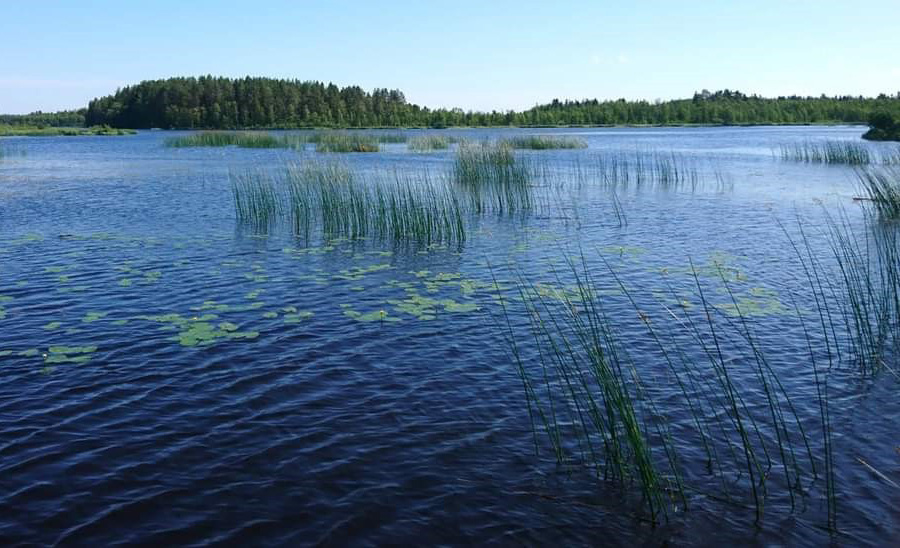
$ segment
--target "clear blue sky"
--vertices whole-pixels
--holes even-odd
[[[488,110],[521,109],[554,99],[606,98],[663,99],[690,96],[695,90],[728,88],[770,96],[782,94],[872,94],[900,92],[900,0],[658,1],[543,1],[467,0],[396,2],[387,0],[349,1],[201,1],[197,0],[87,1],[1,0],[0,5],[0,112],[14,113],[81,107],[90,99],[142,80],[182,75],[268,76],[402,89],[409,101],[426,105]]]

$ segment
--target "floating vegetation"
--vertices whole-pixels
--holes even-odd
[[[546,150],[551,149],[580,149],[587,148],[587,142],[580,138],[567,136],[535,135],[529,136],[517,137],[501,140],[502,143],[516,149]]]
[[[501,143],[470,143],[466,142],[459,145],[452,170],[452,181],[468,193],[475,211],[479,213],[490,210],[502,213],[530,209],[532,203],[531,174],[528,168],[516,156],[511,146]]]
[[[878,169],[865,169],[858,171],[858,176],[864,195],[863,200],[873,207],[878,218],[884,221],[900,221],[900,168],[880,168]]]
[[[218,317],[213,314],[206,314],[198,317],[186,318],[177,313],[153,316],[140,316],[135,319],[161,323],[167,329],[177,329],[180,333],[169,339],[187,347],[212,345],[222,340],[249,339],[256,339],[260,334],[255,331],[240,331],[238,325],[228,322],[213,323]],[[217,309],[213,301],[209,308]]]
[[[68,347],[66,346],[51,346],[46,354],[44,354],[44,362],[47,364],[57,364],[70,363],[81,364],[91,360],[91,355],[97,351],[97,346]]]
[[[857,165],[868,165],[876,159],[867,146],[859,142],[827,140],[819,142],[807,141],[800,143],[781,144],[780,153],[782,160],[810,163]]]

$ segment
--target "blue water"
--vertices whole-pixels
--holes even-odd
[[[0,159],[0,539],[3,544],[464,544],[704,544],[755,543],[884,545],[900,539],[899,482],[897,379],[888,372],[865,376],[848,364],[835,367],[829,379],[838,505],[838,531],[828,531],[824,480],[804,475],[804,493],[791,506],[775,466],[763,519],[756,523],[749,496],[740,489],[726,502],[705,472],[690,419],[635,306],[660,326],[671,325],[660,302],[697,300],[690,262],[704,271],[712,303],[725,311],[731,301],[715,271],[727,269],[737,299],[751,311],[752,330],[797,408],[817,459],[824,451],[806,338],[798,329],[789,295],[796,295],[805,314],[812,305],[807,280],[786,235],[805,227],[814,252],[827,257],[824,216],[844,215],[853,227],[865,226],[853,169],[782,161],[777,150],[782,143],[860,139],[860,127],[793,127],[444,131],[464,138],[489,139],[528,133],[571,135],[586,139],[588,149],[521,152],[522,161],[539,162],[562,175],[536,182],[536,210],[526,214],[472,216],[464,244],[426,247],[381,241],[299,240],[281,225],[261,234],[235,222],[229,174],[335,159],[359,172],[438,176],[448,171],[455,152],[412,153],[402,144],[387,144],[380,153],[333,155],[270,149],[168,148],[162,143],[179,132],[142,132],[132,137],[2,138],[0,145],[15,152]],[[692,486],[687,512],[680,505],[655,525],[649,519],[636,481],[620,484],[576,463],[559,464],[539,430],[537,453],[522,380],[500,324],[499,294],[510,298],[511,329],[522,345],[529,374],[539,373],[526,311],[515,300],[515,285],[524,279],[555,291],[572,287],[573,273],[568,261],[591,272],[623,344],[667,420]],[[621,151],[674,153],[698,173],[692,185],[610,187],[574,175]],[[727,357],[751,401],[760,402],[749,358],[737,351]],[[625,299],[613,271],[638,303]]]

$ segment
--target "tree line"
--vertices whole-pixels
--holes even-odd
[[[692,98],[666,101],[587,100],[579,101],[554,101],[523,111],[466,112],[460,109],[432,109],[407,102],[402,91],[379,88],[368,93],[358,86],[340,87],[319,82],[252,77],[234,78],[203,76],[146,81],[117,90],[114,94],[92,100],[86,109],[49,114],[36,113],[23,117],[45,125],[61,124],[63,120],[74,125],[107,125],[120,128],[243,129],[324,127],[345,128],[374,127],[525,126],[588,125],[676,125],[693,124],[716,125],[866,123],[875,113],[888,112],[900,119],[900,93],[869,98],[858,96],[826,97],[806,97],[792,96],[765,98],[736,91],[698,92]]]

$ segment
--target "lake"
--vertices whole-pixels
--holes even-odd
[[[846,313],[854,308],[835,260],[835,232],[862,243],[867,233],[897,230],[869,217],[854,167],[784,160],[781,146],[859,140],[861,127],[754,127],[746,128],[548,129],[405,131],[484,141],[532,134],[580,138],[588,148],[516,151],[516,161],[530,169],[529,206],[510,211],[464,208],[465,238],[449,241],[298,233],[282,220],[252,226],[236,221],[233,182],[248,173],[278,179],[288,165],[338,165],[369,183],[380,179],[452,189],[456,148],[422,153],[388,142],[377,153],[327,154],[312,149],[167,148],[165,140],[188,132],[142,131],[131,137],[0,138],[0,312],[0,539],[5,544],[483,544],[697,544],[884,545],[900,539],[900,472],[897,325],[886,319],[879,358],[859,360],[859,330]],[[863,143],[877,154],[892,145]],[[867,258],[879,252],[860,243]]]

